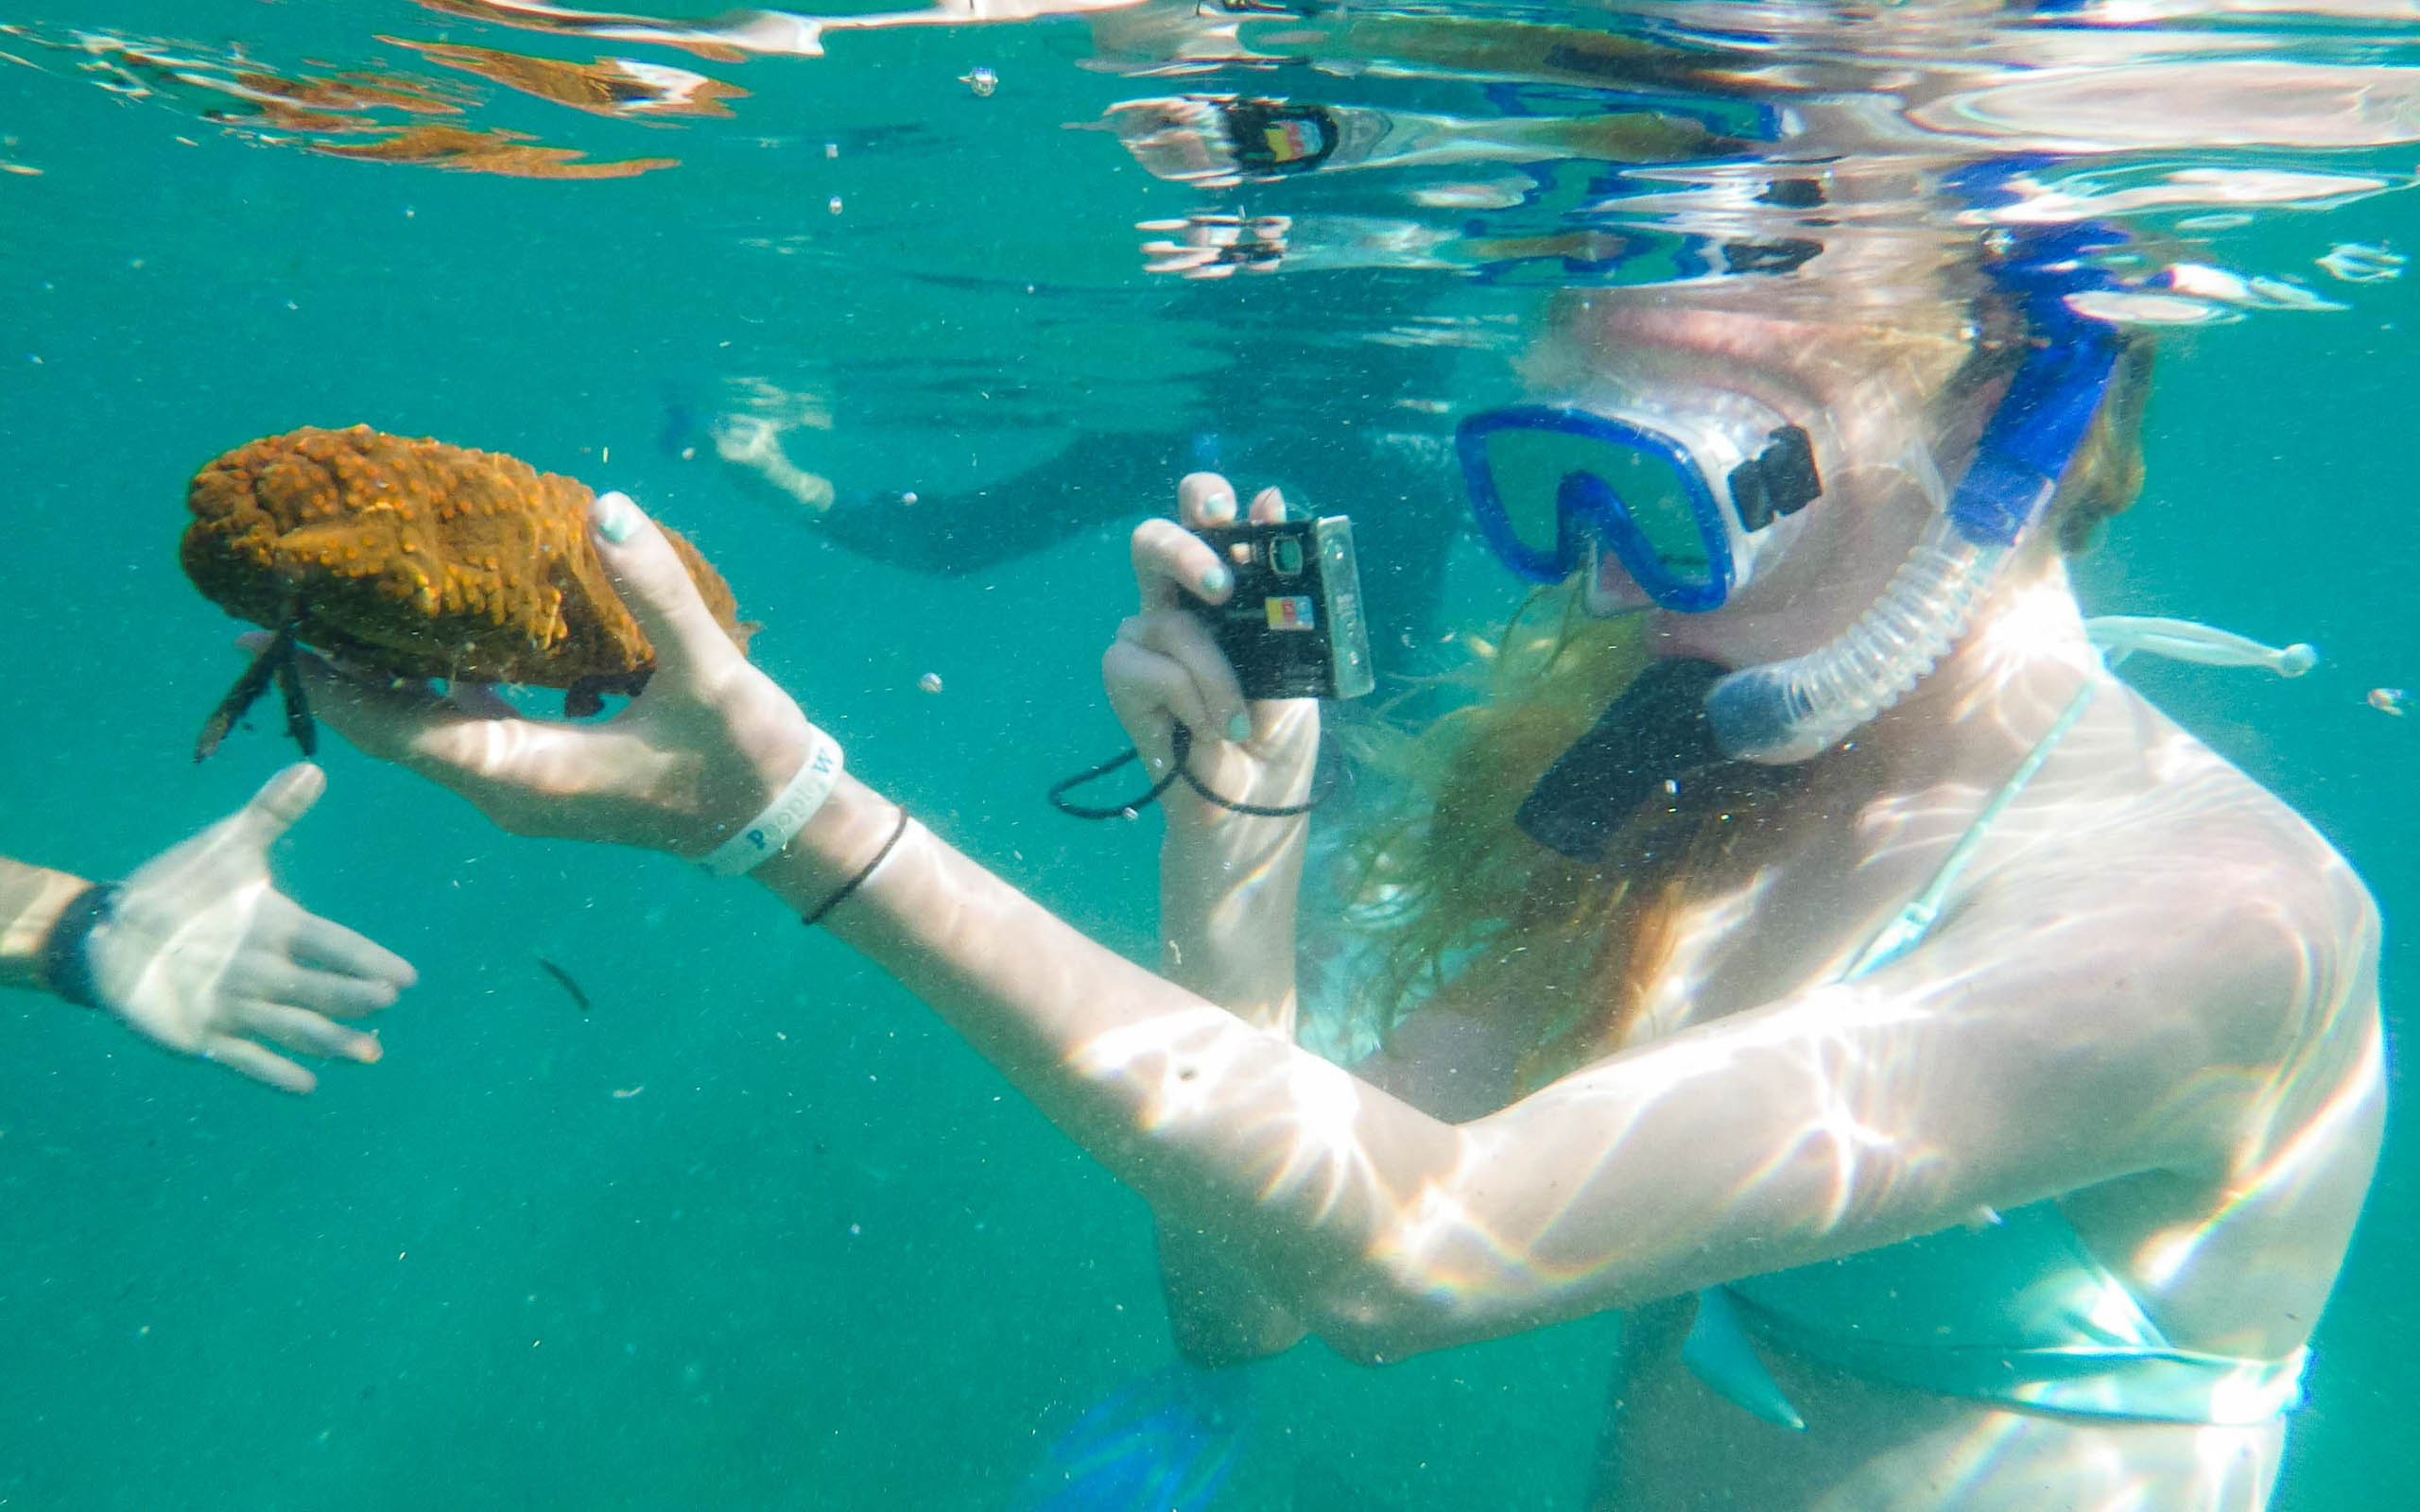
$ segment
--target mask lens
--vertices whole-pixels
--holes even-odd
[[[1729,586],[1726,521],[1699,469],[1703,453],[1663,426],[1616,414],[1544,406],[1519,406],[1465,421],[1456,439],[1481,532],[1509,568],[1536,582],[1553,581],[1582,566],[1586,543],[1601,548],[1600,575],[1617,561],[1650,598],[1668,609],[1690,612],[1717,607]]]
[[[1501,506],[1506,528],[1524,549],[1545,558],[1556,554],[1560,542],[1558,496],[1561,481],[1569,472],[1599,470],[1613,450],[1598,440],[1550,429],[1509,428],[1493,432],[1486,438],[1485,463]],[[1576,563],[1564,561],[1560,569],[1566,572]]]
[[[1610,497],[1670,580],[1694,587],[1710,581],[1711,568],[1690,486],[1674,463],[1659,455],[1600,436],[1547,428],[1507,428],[1488,436],[1486,458],[1508,527],[1524,548],[1544,557],[1557,552],[1559,516],[1564,508],[1584,499]],[[1574,475],[1595,480],[1597,487],[1564,487]],[[1587,521],[1573,521],[1573,537],[1589,529]],[[1561,567],[1566,572],[1578,563],[1566,560]],[[1595,532],[1611,545],[1607,531]]]
[[[1597,471],[1669,580],[1697,587],[1711,581],[1712,566],[1694,501],[1695,493],[1677,467],[1666,458],[1636,450],[1607,447]]]

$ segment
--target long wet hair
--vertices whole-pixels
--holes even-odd
[[[1728,861],[1743,841],[1775,824],[1809,768],[1733,764],[1651,797],[1621,825],[1600,864],[1576,862],[1535,843],[1513,823],[1515,810],[1547,767],[1596,722],[1650,662],[1638,617],[1599,619],[1583,612],[1576,581],[1531,593],[1496,638],[1461,636],[1483,696],[1383,750],[1378,759],[1406,782],[1403,806],[1373,826],[1350,852],[1349,918],[1371,945],[1352,1011],[1382,1035],[1422,1005],[1445,1003],[1493,1016],[1517,1016],[1528,1046],[1517,1071],[1524,1093],[1626,1045],[1640,1029],[1649,993],[1681,943],[1691,910],[1739,881]],[[2128,341],[2102,409],[2067,472],[2047,524],[2062,550],[2079,550],[2140,493],[2140,430],[2152,363],[2149,340]],[[2019,343],[1983,340],[1947,387],[1946,404],[2002,382],[2022,354]]]

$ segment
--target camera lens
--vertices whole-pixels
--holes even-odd
[[[1297,576],[1303,571],[1305,558],[1300,539],[1289,536],[1282,536],[1270,541],[1270,565],[1277,575],[1287,576]]]

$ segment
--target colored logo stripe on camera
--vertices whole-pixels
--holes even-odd
[[[1310,596],[1271,596],[1264,600],[1268,627],[1271,630],[1313,630],[1316,627],[1315,605]]]

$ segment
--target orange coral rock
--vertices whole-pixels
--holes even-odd
[[[360,424],[345,430],[307,428],[250,442],[208,463],[192,480],[181,558],[186,574],[203,593],[230,613],[273,629],[291,622],[301,641],[358,663],[404,678],[458,678],[560,687],[626,684],[652,668],[654,651],[613,590],[586,533],[591,490],[572,478],[542,473],[508,455],[388,435]],[[666,532],[718,623],[745,648],[747,636],[725,581],[684,539]]]

